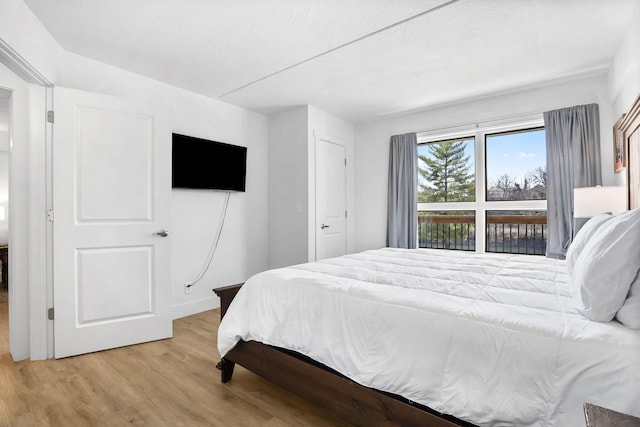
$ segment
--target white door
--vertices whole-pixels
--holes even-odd
[[[55,318],[54,323],[54,353],[57,358],[171,337],[172,323],[170,312],[170,240],[161,230],[168,228],[170,219],[170,179],[171,133],[149,105],[142,105],[133,101],[58,87],[54,91],[55,122],[53,128],[53,266]]]
[[[315,164],[316,186],[316,260],[340,256],[346,254],[346,152],[345,147],[322,138],[316,138],[316,160]]]

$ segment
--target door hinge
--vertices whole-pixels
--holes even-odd
[[[48,112],[47,110],[47,122],[52,123],[54,123],[54,112],[53,110],[49,110]]]
[[[47,312],[47,316],[48,320],[54,320],[54,308],[52,307],[53,308],[48,308]]]
[[[344,165],[347,166],[347,160],[345,157],[344,161]]]
[[[54,220],[54,214],[53,209],[49,209],[48,211],[47,209],[47,221],[49,222],[53,222]]]
[[[349,217],[347,216],[347,212],[345,209],[345,218]]]

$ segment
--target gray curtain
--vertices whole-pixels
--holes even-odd
[[[547,214],[548,222],[547,257],[564,258],[573,235],[573,189],[577,187],[589,187],[601,184],[600,136],[598,104],[591,104],[565,108],[544,113],[548,177],[547,194]]]
[[[389,184],[388,197],[388,224],[387,243],[389,247],[406,248],[416,248],[417,241],[417,140],[415,133],[391,136],[390,151]]]

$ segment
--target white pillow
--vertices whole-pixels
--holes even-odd
[[[580,229],[574,238],[567,251],[566,258],[566,263],[569,273],[571,273],[577,259],[582,252],[588,241],[602,224],[613,217],[611,214],[602,213],[594,216],[587,221]]]
[[[578,310],[591,320],[606,322],[612,320],[623,304],[629,291],[630,287],[640,268],[640,208],[614,216],[599,227],[588,241],[576,261],[570,277],[574,302]]]
[[[632,284],[628,295],[623,305],[616,314],[616,319],[626,326],[635,329],[640,329],[640,273]]]

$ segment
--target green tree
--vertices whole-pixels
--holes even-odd
[[[475,185],[474,174],[471,168],[470,157],[464,153],[468,141],[459,140],[457,141],[435,143],[427,145],[427,155],[419,155],[419,172],[422,179],[419,185],[418,202],[427,202],[475,201]]]

